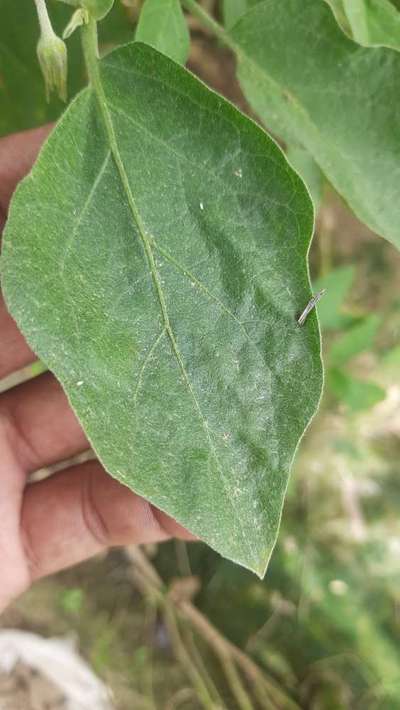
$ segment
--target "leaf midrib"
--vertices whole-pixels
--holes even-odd
[[[97,71],[92,84],[92,88],[94,92],[99,106],[111,152],[116,165],[125,195],[131,212],[138,229],[139,236],[142,244],[159,303],[166,332],[170,340],[173,354],[181,371],[183,379],[190,394],[206,435],[208,445],[217,465],[226,493],[227,499],[231,506],[239,527],[244,545],[249,555],[249,559],[253,559],[254,554],[242,524],[241,511],[235,508],[234,501],[230,495],[225,476],[213,441],[210,434],[208,422],[202,411],[184,364],[170,321],[167,307],[150,240],[146,233],[144,224],[134,198],[119,148],[115,130],[101,78],[100,71]]]

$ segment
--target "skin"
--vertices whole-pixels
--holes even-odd
[[[112,546],[158,542],[174,537],[193,539],[191,535],[173,520],[106,474],[99,462],[92,461],[66,468],[39,482],[28,483],[29,474],[43,467],[61,462],[88,449],[88,442],[59,384],[51,374],[47,373],[0,394],[0,535],[0,612],[36,580],[82,561]],[[29,170],[43,141],[51,129],[45,127],[9,136],[0,140],[0,232],[6,220],[9,202],[16,185]],[[8,312],[0,293],[0,379],[35,361],[35,357]]]

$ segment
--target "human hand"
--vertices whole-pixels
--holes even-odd
[[[173,520],[106,474],[97,461],[91,461],[65,469],[40,482],[26,484],[29,474],[40,468],[65,460],[87,449],[89,445],[75,417],[59,384],[49,372],[0,394],[0,612],[17,596],[29,587],[32,581],[77,563],[111,546],[128,544],[158,542],[173,536],[190,539],[191,535]],[[8,204],[17,183],[29,170],[50,128],[46,127],[0,139],[0,231],[5,222]],[[0,379],[34,361],[35,357],[8,313],[0,293]]]

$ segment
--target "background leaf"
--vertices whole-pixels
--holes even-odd
[[[349,320],[350,316],[346,316],[342,311],[342,307],[355,278],[355,270],[354,266],[342,266],[330,271],[327,275],[316,280],[313,284],[313,288],[315,292],[325,289],[326,292],[318,305],[318,315],[321,326],[323,330],[332,330],[340,328],[343,324]]]
[[[301,176],[305,182],[309,190],[314,203],[316,211],[321,203],[324,181],[324,177],[319,167],[310,154],[304,148],[293,145],[289,145],[286,151],[287,158],[292,166]]]
[[[349,360],[364,351],[372,348],[377,331],[381,322],[381,318],[374,313],[362,319],[361,323],[355,325],[346,332],[337,340],[333,344],[330,350],[329,357],[330,364],[334,366],[342,366]]]
[[[232,27],[240,18],[243,15],[250,9],[256,5],[263,0],[222,0],[222,12],[224,24],[228,29]]]
[[[400,46],[400,0],[324,0],[331,6],[337,22],[345,33],[352,39],[365,46],[384,46],[399,50]],[[223,8],[224,14],[224,24],[229,29],[248,10],[264,0],[224,0]]]
[[[300,329],[295,317],[311,297],[306,257],[313,224],[313,207],[301,179],[292,170],[280,150],[258,126],[176,64],[149,47],[136,42],[109,54],[101,63],[104,109],[113,127],[114,159],[92,90],[80,93],[48,140],[32,172],[15,193],[5,234],[2,261],[2,284],[8,307],[33,348],[61,381],[99,457],[112,475],[158,505],[224,555],[263,575],[276,538],[290,466],[299,440],[318,404],[322,381],[319,335],[315,312]]]
[[[223,0],[222,8],[223,10],[223,18],[224,24],[228,29],[232,27],[236,22],[251,6],[250,0]]]
[[[340,31],[330,9],[323,0],[272,0],[259,4],[243,16],[229,34],[237,46],[239,79],[247,99],[266,126],[289,143],[299,144],[309,151],[332,184],[347,201],[358,217],[378,233],[400,246],[400,179],[399,169],[400,124],[397,118],[400,89],[400,57],[397,51],[384,48],[363,48],[351,41]],[[285,59],[282,61],[282,47],[285,47]]]
[[[138,22],[135,39],[148,44],[180,63],[185,64],[189,55],[190,45],[190,36],[181,5],[179,0],[145,0]]]
[[[366,46],[384,46],[400,50],[400,13],[393,3],[388,0],[326,0],[331,6],[338,22],[344,31],[357,42]]]
[[[398,345],[386,352],[383,358],[383,362],[385,366],[392,367],[400,367],[400,345]]]
[[[329,388],[341,402],[354,412],[369,408],[385,398],[386,393],[384,389],[377,384],[367,381],[357,379],[339,369],[332,368],[327,371],[327,384]]]

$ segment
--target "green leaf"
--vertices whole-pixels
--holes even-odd
[[[389,0],[327,0],[331,7],[339,24],[347,34],[360,44],[367,46],[384,46],[400,50],[400,14],[398,10]]]
[[[383,356],[381,361],[383,366],[389,368],[393,368],[397,370],[400,368],[400,345],[397,345],[386,352]]]
[[[329,352],[329,361],[332,366],[341,366],[357,355],[366,350],[371,349],[378,329],[381,323],[381,317],[373,314],[362,319],[361,323],[355,325],[334,342]]]
[[[250,5],[249,0],[223,0],[223,18],[224,24],[228,29],[232,27],[236,22],[248,9]]]
[[[353,39],[352,29],[351,28],[348,17],[344,9],[343,0],[325,0],[330,6],[338,23],[342,29],[349,37]]]
[[[86,89],[70,106],[43,149],[31,174],[19,187],[13,200],[3,242],[2,283],[7,304],[33,349],[60,380],[92,444],[108,472],[164,510],[227,557],[263,575],[276,538],[292,459],[299,441],[318,404],[322,382],[319,331],[314,312],[300,328],[295,317],[311,297],[306,257],[313,225],[313,207],[301,180],[291,169],[280,149],[257,125],[179,66],[148,46],[135,42],[111,53],[101,61],[95,89]]]
[[[347,295],[353,283],[355,275],[355,268],[352,266],[343,266],[332,270],[327,275],[316,280],[313,284],[313,288],[315,292],[325,289],[326,292],[318,305],[318,315],[319,321],[323,330],[332,330],[340,328],[347,323],[348,318],[341,310]]]
[[[340,30],[329,7],[323,0],[269,0],[259,4],[244,15],[230,32],[230,38],[237,50],[239,78],[247,100],[268,128],[275,132],[289,144],[300,144],[312,155],[332,184],[347,201],[358,217],[375,231],[400,247],[400,191],[399,168],[400,124],[398,120],[400,89],[400,54],[387,48],[363,48],[348,39]]]
[[[80,0],[80,3],[89,13],[96,21],[102,20],[110,11],[114,3],[114,0]]]
[[[351,30],[353,39],[359,42],[361,40],[366,40],[365,44],[368,44],[368,32],[367,9],[364,0],[342,0],[343,9],[349,23]],[[383,0],[379,0],[380,4]]]
[[[36,47],[39,37],[39,26],[33,0],[0,0],[0,136],[16,131],[34,127],[56,119],[65,108],[65,104],[55,97],[47,104],[44,83],[36,53]],[[73,96],[83,84],[85,76],[83,67],[79,36],[75,33],[68,41],[68,97]],[[48,4],[55,31],[60,36],[71,14],[71,9],[57,2]]]
[[[400,0],[325,0],[330,6],[341,29],[352,39],[363,46],[384,46],[395,49],[400,50]],[[228,6],[243,5],[248,6],[235,16],[235,22],[249,9],[263,0],[224,0]],[[223,22],[229,28],[234,24]]]
[[[245,14],[250,8],[255,6],[261,0],[222,0],[222,13],[224,25],[229,29],[239,20],[241,16]]]
[[[181,5],[179,0],[145,0],[140,16],[136,32],[135,39],[148,44],[180,63],[185,64],[189,55],[190,45],[190,36]]]
[[[347,374],[340,370],[332,368],[328,370],[327,377],[327,386],[341,402],[347,406],[351,411],[356,412],[373,406],[384,399],[386,395],[385,390],[374,383],[357,379]]]
[[[316,210],[318,210],[322,197],[324,177],[319,167],[312,157],[304,148],[297,146],[289,145],[286,151],[287,158],[292,166],[299,174],[303,179],[309,190]]]

